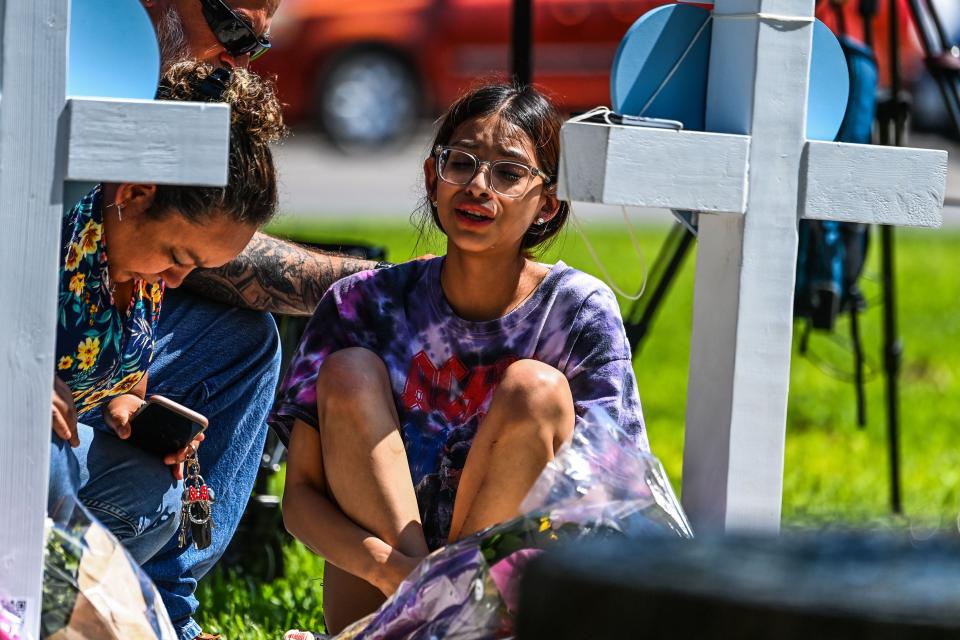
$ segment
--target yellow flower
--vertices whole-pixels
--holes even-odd
[[[97,251],[98,243],[102,236],[102,226],[90,219],[81,233],[79,247],[83,254],[89,254]]]
[[[78,370],[85,371],[89,369],[94,365],[96,361],[96,357],[88,354],[78,356],[79,361]]]
[[[82,273],[76,273],[71,279],[69,285],[69,290],[73,293],[79,298],[82,293],[85,286],[85,275]]]
[[[160,304],[162,299],[163,293],[163,289],[161,285],[156,283],[152,285],[151,292],[151,299],[155,305]]]
[[[83,256],[79,246],[75,243],[72,243],[68,249],[65,262],[65,267],[66,271],[72,271],[76,270],[80,263]]]
[[[94,405],[98,403],[106,397],[110,395],[112,391],[106,390],[102,390],[93,393],[87,396],[83,401],[83,405]]]
[[[539,532],[544,532],[551,528],[551,522],[549,517],[541,517],[540,521]]]
[[[71,356],[67,355],[62,357],[59,361],[57,367],[59,370],[63,370],[70,369],[73,365],[74,361]]]
[[[111,393],[118,394],[127,393],[137,385],[143,377],[144,373],[145,372],[139,371],[127,375],[116,384],[111,391]]]
[[[77,353],[77,357],[81,362],[80,369],[85,370],[90,368],[96,360],[100,350],[100,342],[99,338],[87,338],[78,345]]]

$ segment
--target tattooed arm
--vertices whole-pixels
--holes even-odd
[[[373,268],[374,262],[351,257],[327,254],[296,245],[258,232],[239,256],[222,267],[214,269],[196,269],[186,279],[185,286],[208,299],[245,308],[294,315],[310,315],[324,292],[336,280],[356,272]]]

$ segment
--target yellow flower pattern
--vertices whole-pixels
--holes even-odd
[[[93,221],[89,220],[80,235],[79,248],[83,255],[95,253],[98,249],[99,242],[102,237],[102,228],[100,224]]]
[[[77,350],[76,357],[79,362],[78,369],[81,371],[85,371],[91,368],[95,364],[100,351],[100,342],[99,338],[87,338],[77,346]]]
[[[68,289],[78,297],[83,293],[85,282],[85,275],[82,273],[77,273],[71,278]]]
[[[78,268],[83,257],[83,255],[78,244],[74,243],[70,243],[65,260],[65,267],[66,271],[74,271]]]
[[[134,283],[134,296],[127,313],[122,313],[115,307],[110,288],[108,255],[102,225],[103,214],[99,186],[65,214],[61,228],[61,265],[57,325],[57,373],[72,390],[79,416],[113,397],[130,391],[142,380],[153,357],[155,333],[164,291],[163,283],[152,284],[139,280]]]
[[[127,393],[135,387],[141,380],[145,374],[143,371],[137,371],[126,376],[122,379],[112,388],[110,393],[116,395]]]
[[[111,395],[111,391],[107,390],[101,390],[90,394],[84,398],[82,403],[84,407],[92,408],[98,404],[106,398]]]
[[[96,358],[100,351],[100,342],[99,338],[87,338],[77,346],[77,352],[78,358],[91,357]]]

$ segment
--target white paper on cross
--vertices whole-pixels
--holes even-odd
[[[53,384],[56,300],[60,230],[65,180],[113,181],[221,186],[226,183],[229,140],[229,107],[222,105],[66,98],[66,83],[69,0],[0,1],[3,34],[0,40],[0,275],[0,569],[0,598],[26,601],[26,638],[36,638],[39,625],[44,517],[46,510],[50,437],[50,398]]]
[[[560,196],[575,201],[691,210],[713,215],[700,215],[683,470],[682,501],[696,530],[779,530],[799,218],[914,226],[941,225],[948,155],[942,151],[807,141],[805,130],[815,0],[715,0],[705,123],[708,133],[574,123],[563,127]]]

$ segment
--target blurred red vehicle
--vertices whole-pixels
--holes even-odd
[[[512,0],[283,0],[273,25],[274,49],[254,64],[259,71],[277,74],[281,100],[287,104],[286,115],[291,124],[313,122],[341,146],[365,146],[394,140],[413,130],[421,116],[438,113],[479,78],[505,76],[508,71]],[[535,82],[548,91],[564,109],[572,111],[609,103],[609,71],[618,44],[629,26],[640,16],[657,6],[673,3],[666,0],[533,0],[535,45],[533,65]],[[860,27],[853,2],[847,2],[848,23]],[[822,5],[818,13],[834,26],[836,22],[829,8]],[[876,25],[881,49],[887,36],[884,24]],[[915,66],[917,54],[910,55],[911,64]]]

